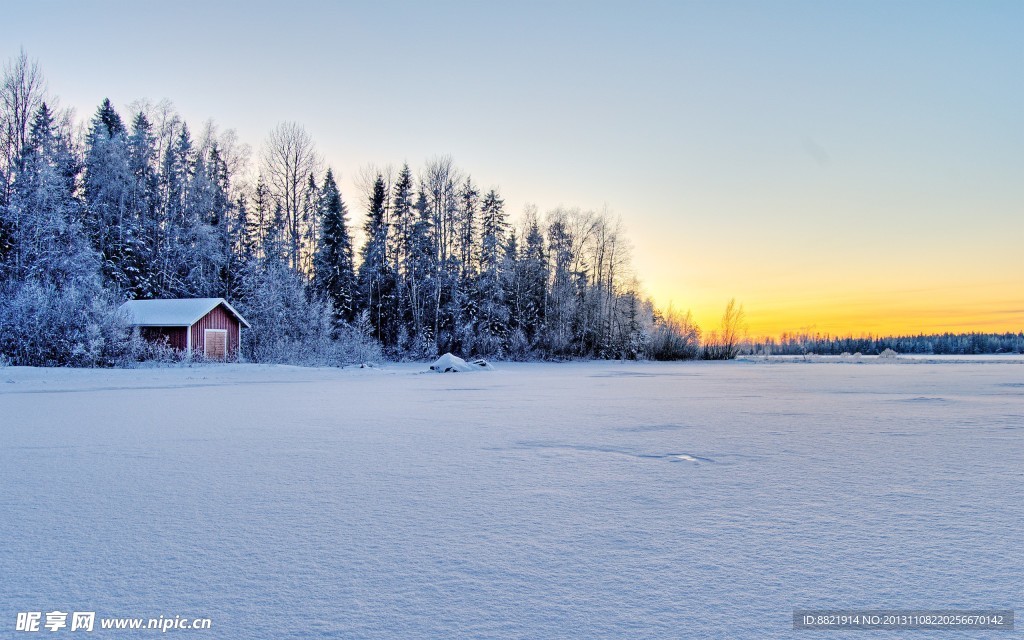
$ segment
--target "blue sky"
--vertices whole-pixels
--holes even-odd
[[[87,118],[105,96],[123,110],[137,98],[170,98],[195,128],[210,117],[257,148],[270,128],[284,119],[300,122],[311,132],[355,205],[353,177],[365,163],[421,163],[430,156],[449,153],[485,187],[499,186],[514,215],[527,203],[609,209],[622,216],[634,246],[636,271],[659,303],[693,308],[703,325],[711,324],[731,296],[745,303],[755,333],[809,327],[830,331],[1024,327],[1024,264],[1019,247],[1024,226],[1024,2],[560,2],[172,3],[12,2],[0,27],[0,56],[11,58],[22,47],[41,63],[53,92]]]

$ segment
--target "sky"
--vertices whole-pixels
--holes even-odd
[[[713,328],[730,298],[743,304],[752,336],[801,331],[841,334],[1024,330],[1024,2],[1012,1],[538,2],[64,2],[7,2],[0,23],[0,58],[11,59],[22,48],[41,65],[52,93],[86,119],[106,96],[124,113],[135,100],[169,98],[195,131],[208,119],[235,131],[258,152],[268,132],[282,120],[303,124],[340,180],[356,226],[363,224],[355,180],[363,166],[409,163],[415,168],[432,157],[448,154],[484,188],[498,187],[515,217],[530,203],[545,212],[559,206],[609,211],[622,219],[633,248],[633,269],[658,306],[691,311],[703,328]]]

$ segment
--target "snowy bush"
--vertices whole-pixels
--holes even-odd
[[[353,324],[340,323],[336,329],[334,339],[334,348],[336,352],[336,359],[341,363],[369,363],[383,360],[383,354],[380,343],[371,337],[372,328],[368,319],[368,315],[365,311]]]
[[[878,357],[882,359],[894,359],[898,356],[897,352],[890,348],[886,348],[886,349],[879,353]]]
[[[329,364],[329,345],[331,341],[331,317],[327,304],[320,300],[308,300],[301,277],[280,265],[268,265],[267,269],[252,270],[242,300],[238,301],[237,308],[251,322],[252,328],[242,332],[242,350],[251,361],[258,362],[319,365]]]
[[[133,334],[126,319],[119,314],[113,300],[98,284],[90,280],[74,281],[62,287],[30,280],[23,283],[8,283],[0,296],[0,351],[8,356],[13,364],[33,366],[74,366],[87,367],[123,365],[135,360],[142,344]]]
[[[242,332],[242,352],[253,362],[276,363],[315,366],[334,366],[378,360],[382,358],[379,344],[369,336],[369,321],[362,317],[354,324],[335,323],[331,306],[324,298],[307,295],[305,283],[299,275],[285,268],[273,266],[252,278],[253,286],[247,290],[237,307],[253,327]]]
[[[507,347],[504,355],[507,359],[514,360],[528,360],[531,354],[530,345],[524,331],[519,327],[510,332],[507,342]]]
[[[138,361],[153,364],[175,364],[188,361],[191,361],[191,356],[184,351],[172,347],[166,339],[164,341],[146,340],[140,339],[137,330],[134,335],[141,340],[141,346],[139,347],[137,357]]]
[[[697,357],[700,352],[700,331],[693,319],[690,312],[682,313],[676,312],[670,307],[662,317],[658,318],[649,338],[648,345],[650,357],[656,360],[672,360],[693,359]]]

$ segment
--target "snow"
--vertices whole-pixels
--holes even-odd
[[[118,310],[126,313],[133,325],[140,326],[162,326],[166,327],[177,326],[191,326],[220,304],[224,304],[241,322],[244,326],[249,327],[248,322],[229,304],[222,298],[192,298],[188,299],[167,299],[135,300],[124,302]]]
[[[212,637],[335,638],[538,637],[684,637],[803,638],[791,625],[794,608],[1024,608],[1018,580],[1024,571],[1022,470],[1024,443],[1024,362],[1021,358],[906,360],[903,355],[886,363],[802,362],[503,364],[489,376],[427,376],[425,363],[342,369],[225,365],[124,370],[0,368],[0,636],[12,635],[17,611],[95,610],[98,616],[192,615],[213,618]],[[96,631],[98,637],[144,637],[151,632]],[[941,637],[1000,638],[1005,634],[981,631]]]
[[[482,370],[493,370],[493,367],[486,361],[482,359],[476,359],[469,363],[462,359],[450,353],[446,353],[440,357],[429,367],[431,371],[441,373],[470,372]]]

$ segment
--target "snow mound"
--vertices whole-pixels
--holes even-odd
[[[880,353],[879,353],[878,357],[882,359],[894,359],[898,356],[897,352],[890,348],[887,348]]]
[[[486,361],[482,359],[475,359],[468,363],[464,360],[450,353],[446,353],[439,358],[430,366],[430,370],[441,373],[454,372],[468,372],[482,370],[493,370],[493,367]]]

